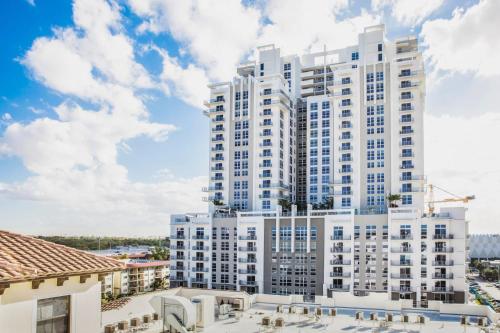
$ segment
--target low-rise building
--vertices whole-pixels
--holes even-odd
[[[103,257],[31,237],[0,230],[0,332],[61,332],[84,333],[100,331],[102,281],[112,272],[119,271],[124,268],[124,264],[114,259]]]

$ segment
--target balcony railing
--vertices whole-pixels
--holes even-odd
[[[454,252],[454,248],[452,247],[436,247],[432,249],[432,252],[437,253],[452,253]]]
[[[394,253],[413,253],[413,249],[410,247],[393,247],[392,249],[391,247],[391,252]]]
[[[411,279],[413,278],[411,274],[396,274],[392,273],[391,276],[392,279]]]
[[[433,261],[433,266],[452,266],[454,265],[454,261],[452,260],[440,260],[438,261]]]
[[[237,238],[239,238],[239,240],[255,240],[257,239],[256,235],[241,235]]]
[[[406,293],[411,292],[415,292],[415,288],[414,287],[404,286],[392,286],[391,289],[391,291],[395,292]]]
[[[351,236],[349,235],[333,235],[329,237],[331,238],[329,239],[334,240],[351,240]]]
[[[257,262],[256,258],[238,258],[238,262],[241,263],[255,263]]]
[[[330,260],[330,265],[351,265],[351,260],[340,260],[336,259],[334,260]]]
[[[353,192],[351,191],[335,191],[331,193],[335,196],[349,196],[353,195]]]
[[[173,240],[182,240],[186,239],[185,236],[186,235],[178,234],[176,235],[174,235],[170,236],[170,239]]]
[[[412,260],[392,260],[391,263],[391,265],[396,266],[412,266]]]
[[[255,247],[239,247],[238,250],[244,252],[257,252],[257,248]]]
[[[454,277],[453,273],[444,274],[438,273],[434,273],[433,275],[432,273],[432,278],[435,279],[453,279]]]
[[[192,270],[192,272],[208,272],[208,268],[202,267],[193,267]]]
[[[187,281],[187,277],[181,276],[170,276],[170,281]]]
[[[188,268],[184,266],[171,266],[170,269],[172,271],[184,271]]]
[[[454,239],[454,235],[452,234],[434,234],[433,237],[433,239]]]
[[[203,284],[207,284],[208,282],[208,280],[207,279],[193,278],[191,280],[192,283]]]
[[[240,269],[238,271],[239,274],[248,274],[253,275],[257,274],[257,271],[256,270]]]
[[[243,286],[255,286],[257,285],[257,281],[240,280],[239,279],[239,284]]]
[[[176,255],[172,255],[171,258],[171,260],[184,260],[187,258],[184,256]]]
[[[347,278],[351,277],[351,273],[349,272],[330,272],[330,277],[338,277]]]
[[[209,249],[209,247],[207,246],[194,246],[193,245],[192,250],[197,251],[208,251]]]
[[[401,234],[397,235],[391,235],[391,239],[394,240],[409,240],[413,239],[413,235],[411,234]]]
[[[425,180],[425,176],[419,175],[414,175],[410,176],[404,176],[400,177],[400,181],[418,181]],[[406,157],[411,157],[409,156],[403,156]]]
[[[331,253],[350,253],[351,251],[352,250],[348,247],[333,247],[329,250],[331,250]]]
[[[432,287],[432,291],[435,292],[454,292],[454,291],[453,287]]]
[[[200,261],[205,262],[209,261],[209,258],[207,257],[192,257],[191,260],[194,261]]]
[[[207,235],[194,235],[193,234],[192,239],[197,240],[208,240],[209,238],[209,236]]]
[[[338,172],[342,174],[347,173],[352,173],[353,171],[353,169],[351,168],[346,168],[344,169],[338,169]]]
[[[170,249],[173,250],[185,250],[186,248],[186,246],[182,245],[170,245]]]
[[[329,287],[330,290],[337,291],[349,291],[350,289],[350,285],[340,285],[330,284]]]

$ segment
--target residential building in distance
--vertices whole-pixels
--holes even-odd
[[[5,332],[73,332],[81,333],[94,332],[101,332],[100,314],[101,310],[101,281],[112,272],[119,271],[123,268],[123,264],[113,259],[99,256],[82,251],[30,237],[4,231],[0,231],[0,331]]]
[[[273,46],[258,47],[256,61],[239,66],[233,81],[212,84],[206,114],[210,120],[210,177],[206,200],[210,202],[208,213],[172,215],[170,224],[172,272],[171,287],[182,286],[232,290],[283,295],[299,294],[310,300],[319,295],[334,297],[340,293],[349,293],[360,297],[373,293],[386,294],[388,299],[410,299],[414,306],[427,306],[429,300],[441,300],[448,303],[465,303],[468,291],[465,282],[465,263],[467,256],[468,223],[464,207],[444,208],[438,213],[426,214],[424,204],[423,118],[425,99],[425,71],[416,36],[410,36],[391,41],[386,39],[384,25],[366,28],[359,36],[357,45],[298,56],[282,55],[280,49]]]
[[[470,259],[480,259],[487,260],[496,259],[500,258],[500,234],[471,234],[470,236],[469,243],[470,249],[468,254]]]

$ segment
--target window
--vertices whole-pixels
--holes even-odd
[[[58,297],[38,300],[37,305],[37,326],[36,333],[65,333],[69,332],[69,321],[70,315],[69,311],[70,307],[70,296],[64,296],[62,297]]]
[[[359,60],[359,52],[352,52],[351,56],[351,60],[354,61]]]

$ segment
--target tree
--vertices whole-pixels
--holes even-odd
[[[288,198],[282,198],[278,200],[278,205],[280,205],[284,211],[289,211],[291,210],[291,206],[292,204]]]
[[[390,194],[387,196],[387,200],[389,203],[389,207],[392,208],[398,207],[399,206],[395,203],[400,200],[401,200],[401,196],[398,194]]]
[[[221,200],[215,199],[211,202],[216,206],[222,206],[223,204],[223,202]]]
[[[152,259],[157,260],[167,260],[169,256],[169,252],[167,248],[155,246],[152,250],[151,253],[151,255]]]

